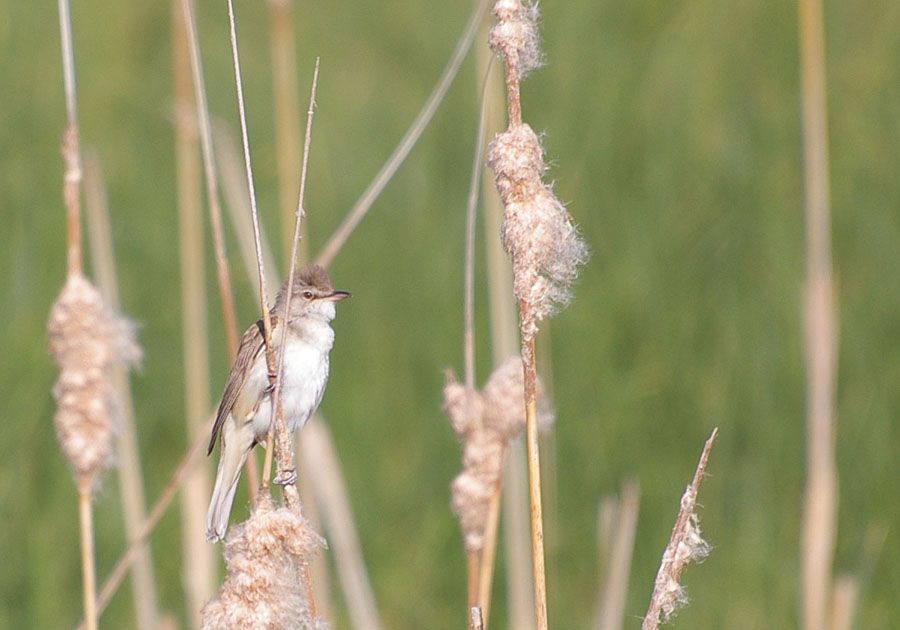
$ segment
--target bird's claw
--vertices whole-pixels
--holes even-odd
[[[274,484],[282,486],[293,485],[296,481],[298,477],[296,469],[280,470],[273,480]]]

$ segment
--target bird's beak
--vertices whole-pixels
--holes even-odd
[[[344,291],[337,290],[339,291],[334,291],[330,294],[326,296],[323,296],[323,299],[330,301],[336,302],[351,297],[351,293]]]

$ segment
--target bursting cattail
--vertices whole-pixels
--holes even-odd
[[[326,622],[312,616],[303,583],[302,572],[319,548],[325,547],[325,541],[315,532],[299,510],[285,506],[274,509],[270,495],[261,494],[257,505],[248,520],[230,529],[225,542],[226,578],[216,597],[202,609],[202,626],[204,630],[225,630],[231,628],[280,628],[306,630],[327,630]]]
[[[536,332],[538,322],[552,314],[571,300],[571,286],[579,268],[588,259],[588,248],[572,223],[566,209],[542,180],[546,168],[539,138],[527,124],[522,123],[497,135],[489,146],[488,163],[495,175],[495,180],[505,209],[501,236],[504,249],[512,256],[515,296],[527,306],[519,326],[524,337],[531,340]]]
[[[523,431],[525,424],[525,414],[521,404],[524,388],[520,357],[511,357],[495,369],[481,392],[467,388],[456,380],[452,372],[447,371],[443,408],[455,433],[463,444],[463,469],[451,484],[451,496],[453,509],[459,520],[467,551],[482,549],[491,498],[500,480],[506,445]],[[547,427],[552,421],[553,415],[547,404],[542,411],[542,424]]]
[[[113,312],[105,304],[98,290],[81,273],[72,273],[68,278],[61,293],[51,309],[48,324],[49,348],[60,369],[60,375],[52,391],[58,407],[54,420],[57,436],[63,453],[78,479],[91,478],[111,462],[114,437],[116,432],[114,391],[109,378],[109,369],[114,366],[134,364],[141,359],[141,351],[135,340],[134,324]]]
[[[520,328],[525,342],[533,339],[539,322],[571,301],[571,285],[577,274],[577,269],[588,259],[588,248],[572,223],[566,209],[542,179],[547,169],[540,140],[531,127],[522,122],[519,95],[519,81],[527,72],[541,64],[542,58],[539,48],[536,22],[538,13],[536,5],[512,0],[499,0],[494,7],[496,22],[489,35],[489,46],[506,61],[509,119],[509,128],[495,136],[488,149],[488,164],[493,172],[498,190],[505,209],[501,236],[504,249],[512,256],[515,294],[525,308],[521,308]]]
[[[655,581],[650,603],[642,624],[642,630],[657,630],[660,621],[668,621],[688,600],[684,587],[680,583],[680,576],[687,565],[692,562],[699,562],[706,558],[710,551],[710,546],[701,536],[699,517],[696,513],[696,504],[700,484],[704,475],[710,452],[718,431],[715,428],[706,442],[691,483],[686,489],[680,501],[680,508],[667,546],[664,551]]]

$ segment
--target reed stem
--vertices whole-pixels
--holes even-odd
[[[81,551],[81,557],[85,626],[87,630],[96,630],[98,614],[96,598],[96,581],[95,577],[93,527],[91,496],[92,481],[90,477],[83,477],[78,480],[78,493]]]

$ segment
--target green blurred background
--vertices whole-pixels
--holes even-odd
[[[542,36],[547,63],[522,86],[525,117],[544,137],[556,189],[594,251],[569,308],[552,321],[552,367],[558,417],[548,551],[550,619],[555,628],[589,628],[599,580],[595,536],[597,502],[627,479],[638,478],[643,489],[625,624],[637,628],[685,485],[711,427],[721,428],[701,495],[703,527],[714,553],[685,574],[692,601],[671,628],[787,628],[798,626],[799,524],[804,479],[805,393],[801,319],[804,255],[796,9],[794,2],[633,1],[543,3]],[[389,628],[448,628],[462,625],[466,566],[446,487],[459,467],[459,448],[440,410],[443,368],[461,369],[463,225],[480,81],[471,53],[430,128],[331,268],[335,285],[355,293],[340,309],[329,390],[322,405],[340,452],[380,612]],[[834,260],[840,309],[837,453],[841,491],[836,570],[862,576],[858,628],[900,628],[900,518],[900,263],[900,2],[826,3]],[[0,627],[69,628],[81,614],[76,494],[52,431],[54,367],[47,353],[46,317],[66,273],[59,142],[64,120],[56,4],[0,0],[0,197],[2,274],[0,387],[5,427],[0,445]],[[139,322],[146,360],[132,381],[148,498],[156,497],[185,449],[177,220],[174,186],[170,4],[82,1],[73,6],[82,139],[100,154],[107,180],[124,311]],[[300,102],[305,102],[314,55],[323,58],[308,189],[310,248],[317,251],[392,149],[431,89],[467,19],[471,3],[357,2],[296,3]],[[237,7],[260,211],[273,240],[279,228],[267,5],[241,0]],[[201,1],[198,13],[212,113],[237,129],[224,2]],[[184,619],[177,501],[152,536],[161,607]],[[115,475],[110,473],[96,502],[98,573],[105,576],[124,544]],[[212,349],[211,395],[216,398],[228,371],[209,246],[207,259]],[[483,244],[479,244],[477,311],[479,383],[491,369]],[[241,325],[255,319],[254,292],[230,244]],[[101,621],[112,629],[132,626],[130,589],[125,585]],[[507,627],[503,590],[497,583],[495,626]],[[869,556],[878,532],[887,538],[873,562]]]

